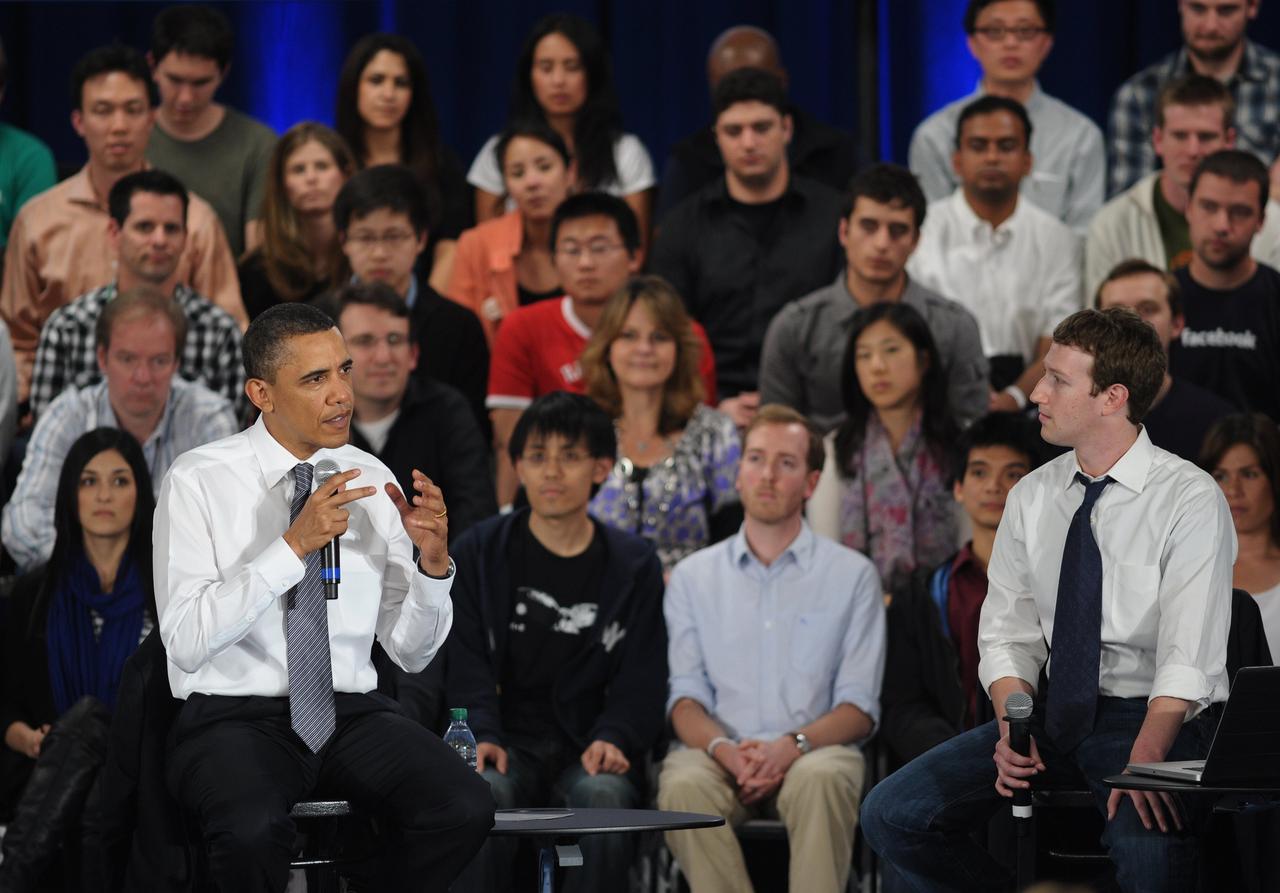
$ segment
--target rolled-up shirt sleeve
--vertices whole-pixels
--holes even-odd
[[[853,583],[854,594],[850,619],[845,631],[842,658],[836,673],[832,701],[833,705],[850,704],[865,713],[873,722],[873,732],[880,724],[880,695],[884,674],[886,651],[886,621],[881,582],[874,565],[866,561]]]
[[[407,672],[415,673],[425,669],[443,644],[451,628],[453,615],[450,594],[453,582],[453,574],[444,579],[436,579],[422,574],[413,559],[414,547],[393,509],[382,513],[395,515],[389,519],[380,519],[385,526],[389,548],[382,581],[382,593],[376,630],[378,639],[394,662]]]
[[[715,713],[715,693],[706,669],[705,659],[692,608],[691,600],[698,587],[688,566],[676,565],[667,587],[664,602],[664,613],[667,625],[670,684],[666,708],[668,716],[680,699],[689,698],[700,703],[709,714]]]
[[[978,640],[980,657],[979,680],[984,689],[989,692],[991,684],[1000,678],[1017,677],[1035,688],[1049,652],[1033,593],[1033,582],[1028,563],[1024,521],[1019,501],[1014,496],[1016,488],[1010,493],[997,533],[988,571],[988,592],[981,611]]]

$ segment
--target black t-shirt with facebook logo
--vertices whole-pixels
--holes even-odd
[[[1263,412],[1275,420],[1280,420],[1280,271],[1259,263],[1255,275],[1236,289],[1215,290],[1202,287],[1191,278],[1189,266],[1174,273],[1182,292],[1187,327],[1171,349],[1170,366],[1172,374],[1209,389],[1242,410]]]
[[[577,556],[561,557],[546,549],[529,530],[527,515],[513,528],[507,552],[512,589],[510,594],[511,612],[508,620],[507,647],[501,683],[501,707],[504,730],[524,736],[560,736],[552,708],[552,688],[565,665],[584,647],[594,632],[598,617],[598,594],[607,558],[604,538],[597,529],[588,548]]]

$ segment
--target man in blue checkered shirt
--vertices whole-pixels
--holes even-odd
[[[1114,195],[1156,169],[1156,157],[1149,138],[1153,126],[1157,94],[1166,82],[1193,72],[1216,78],[1228,86],[1236,103],[1236,147],[1251,152],[1270,164],[1280,155],[1280,55],[1245,38],[1246,24],[1256,17],[1261,0],[1178,0],[1184,46],[1124,82],[1113,99],[1108,130],[1108,195]]]

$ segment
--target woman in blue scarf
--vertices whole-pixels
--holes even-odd
[[[32,890],[52,862],[66,834],[73,831],[85,797],[105,756],[109,722],[123,665],[155,623],[151,554],[151,528],[154,503],[149,472],[139,444],[126,432],[101,427],[82,436],[70,448],[59,479],[55,507],[56,539],[49,564],[18,579],[12,595],[5,628],[3,689],[0,693],[0,727],[4,732],[6,787],[20,795],[3,841],[3,860],[0,864],[0,892]]]

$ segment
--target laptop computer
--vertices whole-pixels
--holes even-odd
[[[1202,760],[1132,763],[1126,767],[1129,773],[1208,785],[1226,782],[1280,780],[1280,667],[1246,667],[1238,670],[1206,758]]]

